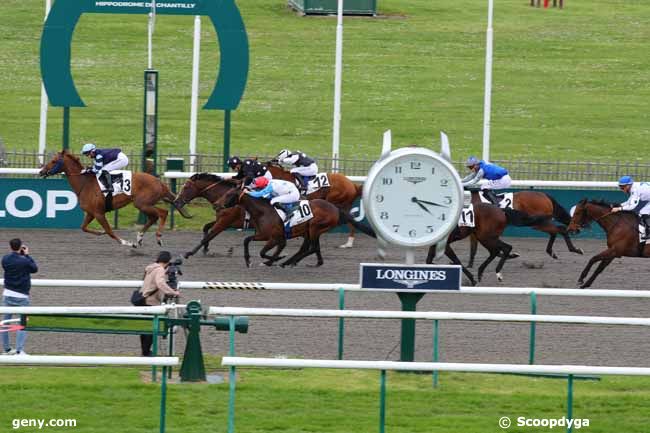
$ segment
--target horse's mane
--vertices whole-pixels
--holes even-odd
[[[612,203],[608,202],[603,199],[591,199],[593,200],[588,200],[588,203],[600,206],[607,207],[612,207],[613,205]]]
[[[205,172],[206,173],[198,173],[191,176],[190,179],[194,181],[200,180],[204,180],[212,182],[221,182],[227,185],[233,186],[239,186],[235,181],[228,179],[222,177],[214,174]]]
[[[63,155],[67,155],[68,156],[74,161],[81,165],[81,162],[79,157],[70,152],[66,149],[65,148],[62,152]]]

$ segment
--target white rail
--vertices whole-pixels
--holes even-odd
[[[426,291],[433,293],[487,295],[529,295],[533,293],[542,296],[606,297],[611,298],[650,298],[650,290],[620,290],[586,289],[516,287],[462,287],[457,291],[442,290],[436,291]],[[341,289],[348,291],[367,291],[392,293],[397,292],[416,292],[411,289],[397,290],[375,289],[361,289],[359,284],[314,283],[279,283],[257,282],[218,282],[180,281],[180,289],[246,290],[328,291],[337,291]],[[32,279],[32,287],[71,287],[94,288],[141,288],[142,280],[99,280],[77,279]]]
[[[157,314],[162,315],[166,314],[168,310],[176,308],[176,305],[166,305],[162,306],[152,306],[134,307],[124,306],[116,307],[112,306],[102,307],[40,307],[36,306],[32,307],[10,307],[0,306],[0,314],[46,314],[50,315],[63,314]]]
[[[484,313],[443,312],[421,312],[387,311],[347,310],[301,309],[257,308],[217,307],[209,307],[209,314],[214,314],[238,316],[244,315],[255,316],[311,317],[336,318],[404,319],[445,320],[516,322],[535,322],[558,323],[589,324],[619,325],[650,326],[650,319],[644,318],[587,316],[547,315]]]
[[[4,356],[0,357],[0,365],[18,365],[22,364],[37,365],[111,365],[134,366],[177,366],[179,363],[179,357],[126,357],[104,356],[47,356],[33,355],[25,356],[17,355],[15,356]]]
[[[501,364],[455,363],[413,362],[378,361],[360,361],[301,359],[260,358],[234,357],[222,357],[222,365],[227,366],[258,367],[289,368],[317,368],[350,369],[394,370],[403,371],[446,371],[488,373],[556,374],[595,375],[634,375],[643,376],[650,375],[650,368],[630,367],[589,366],[575,365],[535,365]]]

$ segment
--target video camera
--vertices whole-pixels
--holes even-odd
[[[167,279],[167,283],[172,289],[178,290],[178,285],[179,281],[177,276],[182,275],[181,266],[183,262],[182,258],[178,257],[170,262],[166,270]],[[178,297],[165,295],[164,300],[165,304],[170,301],[174,302],[174,303],[178,301]]]

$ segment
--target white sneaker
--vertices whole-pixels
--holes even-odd
[[[3,351],[2,351],[1,355],[16,355],[16,353],[15,349],[9,349],[11,350]]]
[[[29,356],[29,354],[24,351],[20,351],[18,352],[19,351],[15,352],[15,355],[18,356]]]

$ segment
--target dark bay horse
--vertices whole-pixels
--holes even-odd
[[[570,232],[578,232],[592,221],[598,223],[607,234],[607,249],[592,257],[580,275],[578,282],[580,288],[590,287],[596,278],[616,257],[650,257],[650,247],[648,243],[643,244],[639,243],[639,233],[638,229],[639,219],[636,213],[629,211],[611,212],[611,204],[601,201],[583,199],[576,206],[569,228]],[[597,262],[601,262],[587,281],[584,281],[592,266]]]
[[[553,250],[553,246],[558,233],[563,237],[569,251],[579,254],[583,254],[583,250],[574,246],[569,236],[567,227],[571,220],[569,213],[554,199],[546,193],[534,191],[521,191],[513,193],[513,209],[534,217],[548,217],[548,219],[543,220],[543,224],[530,227],[536,230],[549,234],[549,240],[545,251],[553,258],[557,259],[558,257]],[[470,259],[468,267],[472,267],[476,253],[477,245],[476,238],[471,237]],[[472,189],[472,203],[477,203],[481,202],[478,191]],[[555,222],[551,221],[551,217]]]
[[[493,204],[479,203],[473,205],[474,227],[457,226],[448,236],[445,254],[453,263],[462,266],[461,262],[449,244],[473,235],[488,251],[490,256],[479,266],[477,278],[480,283],[485,268],[499,255],[499,261],[496,268],[496,274],[498,281],[503,281],[501,271],[507,259],[511,258],[512,246],[499,239],[507,225],[526,226],[532,226],[544,223],[548,218],[543,216],[539,217],[531,217],[521,212],[510,209],[503,210]],[[435,256],[435,244],[429,250],[426,263],[432,263]],[[463,267],[463,272],[469,279],[472,285],[477,285],[471,273]]]
[[[356,199],[361,196],[363,187],[352,182],[345,175],[338,173],[327,173],[330,185],[331,186],[322,188],[305,197],[310,200],[317,199],[323,199],[333,204],[338,208],[342,210],[345,215],[349,215],[353,204]],[[281,167],[277,161],[270,161],[265,164],[274,178],[294,182],[293,174]],[[354,242],[355,230],[354,225],[350,223],[348,226],[350,231],[348,239],[346,243],[340,246],[342,248],[351,248]]]
[[[268,261],[263,264],[270,265],[282,258],[280,254],[286,245],[286,240],[283,222],[268,200],[255,198],[233,187],[223,198],[221,202],[226,208],[238,205],[242,207],[250,214],[252,223],[255,228],[255,234],[244,239],[244,256],[247,267],[251,266],[249,247],[250,241],[266,241],[265,245],[260,252],[260,256]],[[335,226],[353,221],[354,226],[371,236],[375,236],[372,230],[357,222],[331,203],[321,199],[309,200],[313,217],[309,220],[292,228],[288,238],[303,237],[303,243],[298,252],[293,256],[281,264],[281,266],[294,266],[302,259],[312,254],[317,254],[317,266],[321,266],[324,262],[320,250],[320,236]],[[273,255],[266,255],[275,246],[276,250]]]
[[[241,184],[235,181],[223,178],[219,176],[207,173],[199,173],[192,176],[187,180],[178,194],[173,204],[178,208],[183,207],[197,197],[203,197],[214,206],[221,197],[232,188],[238,188]],[[245,228],[245,211],[239,206],[235,206],[227,209],[220,208],[217,212],[215,221],[206,224],[203,228],[203,237],[200,243],[192,250],[184,254],[184,258],[188,258],[195,254],[203,246],[204,252],[208,252],[208,243],[227,228]]]
[[[136,247],[142,244],[143,235],[151,225],[158,221],[156,236],[158,244],[162,246],[162,233],[168,213],[166,209],[154,206],[161,200],[172,205],[175,197],[166,185],[157,178],[147,173],[132,173],[132,195],[118,194],[113,199],[113,209],[119,209],[131,203],[147,216],[147,221],[138,234],[136,244],[119,238],[113,231],[105,216],[106,212],[105,198],[100,189],[95,175],[91,173],[81,174],[83,166],[78,157],[64,150],[55,154],[55,156],[39,172],[40,177],[46,177],[64,172],[73,190],[78,197],[80,207],[85,213],[85,217],[81,227],[82,231],[98,235],[107,234],[121,244]],[[105,230],[103,232],[87,228],[95,218]],[[177,207],[183,217],[190,218],[189,214]]]

